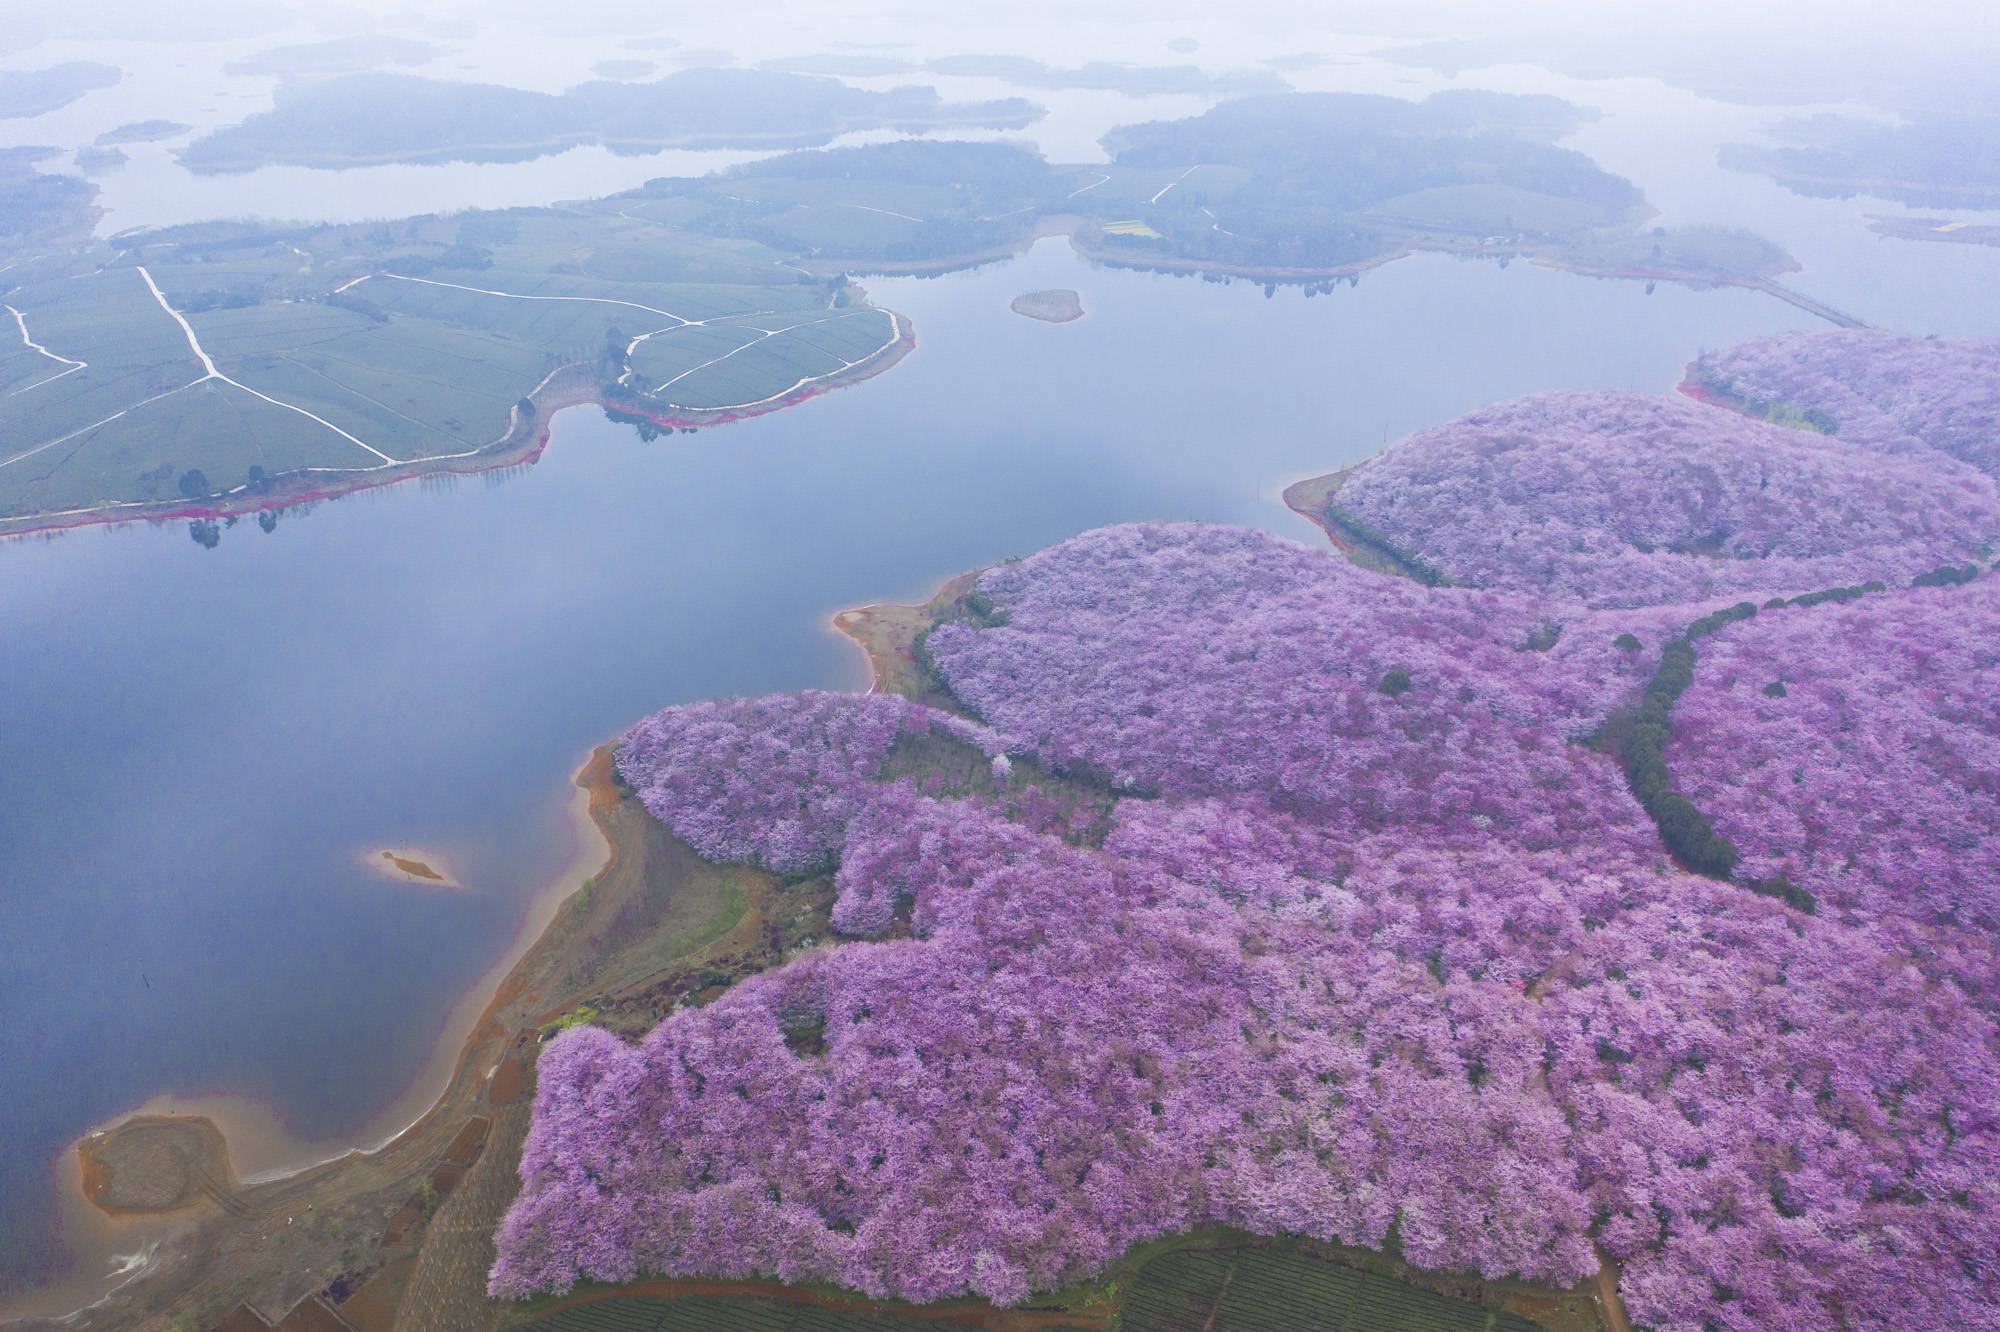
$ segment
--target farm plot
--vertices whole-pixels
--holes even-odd
[[[811,381],[840,373],[886,346],[895,336],[894,320],[886,313],[872,308],[753,318],[674,331],[647,339],[633,349],[630,384],[674,406],[696,409],[725,409],[765,402]]]
[[[4,399],[48,383],[84,368],[82,361],[60,355],[34,344],[24,316],[10,308],[0,314],[0,399]]]
[[[517,339],[429,320],[395,319],[380,324],[346,312],[300,303],[221,311],[191,318],[221,370],[252,388],[310,412],[396,458],[405,460],[459,453],[496,441],[509,428],[512,404],[560,362],[540,346]],[[324,429],[301,417],[291,424],[294,432]]]
[[[9,314],[5,331],[19,348],[21,322],[34,340],[65,359],[85,362],[85,367],[58,380],[0,398],[0,470],[8,460],[92,426],[152,396],[192,382],[205,373],[174,321],[159,308],[135,271],[116,271],[68,281],[42,284],[10,294],[7,303],[22,313],[18,321]],[[39,354],[34,358],[55,370],[64,368]]]
[[[661,405],[693,409],[772,404],[817,379],[840,374],[892,341],[895,321],[883,312],[838,306],[844,282],[776,267],[779,256],[745,240],[682,234],[643,220],[576,208],[414,219],[404,224],[286,230],[234,224],[146,233],[76,259],[65,277],[0,288],[0,524],[17,528],[40,513],[74,516],[197,500],[241,507],[300,493],[301,484],[271,485],[306,471],[378,472],[382,481],[406,475],[403,465],[461,459],[509,439],[518,402],[566,366],[608,388],[629,348],[636,366],[619,391],[649,396],[671,383]]]
[[[0,515],[31,512],[65,512],[108,502],[129,504],[186,498],[236,487],[251,479],[253,466],[270,475],[308,468],[351,469],[379,465],[381,460],[332,432],[221,380],[208,380],[167,393],[0,470]]]
[[[1217,1250],[1178,1250],[1146,1263],[1122,1304],[1121,1332],[1326,1332],[1538,1332],[1542,1325],[1515,1315],[1424,1291],[1388,1278],[1301,1253],[1247,1247]]]

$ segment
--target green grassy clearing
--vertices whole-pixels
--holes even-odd
[[[1450,1298],[1387,1277],[1298,1252],[1276,1248],[1246,1247],[1214,1250],[1187,1248],[1164,1254],[1141,1267],[1123,1299],[1118,1320],[1120,1332],[1378,1332],[1539,1332],[1540,1324],[1496,1308]]]
[[[670,1301],[651,1297],[622,1297],[581,1304],[514,1327],[542,1332],[911,1332],[936,1325],[923,1320],[742,1298],[690,1297]]]

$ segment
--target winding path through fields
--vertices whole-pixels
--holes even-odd
[[[239,389],[270,404],[298,413],[316,422],[391,465],[406,461],[392,457],[321,417],[305,409],[269,396],[222,373],[200,343],[194,329],[185,317],[169,303],[145,266],[139,264],[137,271],[160,306],[178,323],[185,334],[193,354],[200,360],[206,372],[204,376],[183,387],[189,388],[213,379]]]
[[[328,294],[339,295],[373,279],[404,282],[517,301],[577,302],[637,309],[675,322],[637,335],[626,347],[627,356],[646,339],[694,327],[742,327],[755,337],[674,377],[668,385],[749,347],[793,330],[865,314],[889,314],[890,330],[883,343],[822,373],[802,376],[774,393],[746,402],[687,408],[709,419],[735,419],[730,414],[769,408],[808,386],[837,379],[910,338],[905,320],[872,306],[838,312],[829,307],[809,307],[813,314],[773,329],[746,322],[757,318],[799,316],[803,309],[735,311],[695,318],[641,302],[600,296],[527,294],[376,271],[351,279]],[[134,266],[153,303],[176,323],[201,372],[192,379],[123,406],[101,418],[0,459],[3,469],[84,437],[150,405],[213,381],[304,417],[364,451],[378,461],[357,466],[307,465],[291,469],[286,475],[399,474],[398,470],[446,464],[478,455],[520,433],[524,422],[518,403],[510,407],[508,428],[492,441],[453,452],[420,454],[410,458],[396,458],[309,409],[257,390],[223,371],[201,342],[193,323],[170,301],[145,265]],[[93,514],[109,522],[179,502],[149,499],[105,501],[84,507],[42,511],[39,519],[73,520]],[[24,313],[7,303],[0,306],[13,315],[24,347],[63,365],[62,370],[0,395],[10,397],[90,367],[86,361],[57,354],[33,339]],[[402,411],[291,357],[280,358],[382,410],[419,425],[424,424]],[[561,374],[588,368],[572,362],[552,369],[526,396],[531,399]],[[216,492],[209,500],[225,500],[257,487],[247,483]]]
[[[63,365],[67,368],[11,391],[7,396],[11,397],[59,379],[78,370],[87,368],[86,362],[65,357],[53,352],[33,339],[30,335],[23,312],[11,305],[5,305],[5,309],[14,317],[25,347]]]

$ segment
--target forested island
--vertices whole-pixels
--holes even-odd
[[[1857,331],[1783,335],[1702,356],[1678,395],[1550,393],[1479,410],[1288,495],[1348,556],[1256,531],[1192,523],[1114,526],[952,581],[927,605],[848,611],[835,622],[869,650],[876,691],[742,698],[667,708],[608,745],[579,778],[614,852],[500,991],[439,1110],[387,1151],[267,1185],[232,1185],[189,1262],[132,1286],[119,1308],[168,1314],[226,1287],[276,1315],[309,1292],[343,1315],[568,1329],[672,1318],[758,1320],[809,1305],[828,1327],[1181,1328],[1189,1311],[1269,1322],[1300,1291],[1322,1312],[1472,1329],[1983,1326],[2000,1313],[1999,1133],[2000,807],[1991,779],[2000,665],[2000,347]],[[283,1283],[245,1284],[258,1220],[316,1198],[345,1226],[406,1204],[376,1250],[342,1256],[324,1234]],[[145,1124],[93,1146],[112,1192],[118,1160],[147,1161]]]
[[[388,73],[362,73],[282,85],[272,109],[193,141],[177,157],[195,172],[243,171],[270,164],[337,167],[396,162],[499,162],[525,160],[591,143],[632,155],[672,148],[789,148],[825,144],[841,133],[874,128],[915,132],[952,126],[1019,129],[1040,115],[1040,109],[1020,98],[968,104],[945,103],[932,88],[909,86],[881,93],[853,88],[834,79],[780,71],[688,69],[649,83],[597,81],[554,94]]]
[[[1720,160],[1725,167],[1766,174],[1794,193],[1819,197],[1847,198],[1863,194],[1917,207],[1979,209],[2000,206],[2000,165],[1991,149],[2000,121],[1992,117],[1930,118],[1895,124],[1822,115],[1784,120],[1773,128],[1774,145],[1726,145]]]
[[[1077,291],[1066,289],[1051,289],[1025,293],[1015,298],[1009,306],[1016,313],[1042,322],[1057,323],[1071,322],[1082,317],[1085,312]]]
[[[122,72],[115,67],[96,62],[75,61],[43,69],[26,71],[0,71],[0,119],[33,118],[64,107],[93,91],[113,86],[122,80]]]

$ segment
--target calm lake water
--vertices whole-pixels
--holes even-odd
[[[0,1068],[0,1289],[44,1283],[73,1263],[57,1236],[67,1146],[82,1132],[156,1097],[236,1097],[268,1108],[276,1123],[240,1164],[252,1170],[379,1134],[420,1073],[454,1002],[508,949],[533,899],[576,853],[565,779],[589,750],[654,708],[714,695],[861,684],[861,657],[826,622],[843,605],[926,595],[942,577],[1116,521],[1202,518],[1317,539],[1275,499],[1284,481],[1366,456],[1398,436],[1506,396],[1551,388],[1671,388],[1695,351],[1813,321],[1755,293],[1658,288],[1429,256],[1398,262],[1328,296],[1088,268],[1056,241],[1010,263],[932,280],[872,280],[875,299],[914,317],[919,350],[880,379],[756,421],[646,442],[588,408],[561,415],[543,461],[504,478],[407,485],[284,515],[270,534],[245,521],[203,550],[181,524],[98,529],[0,544]],[[444,852],[470,891],[431,892],[368,875],[360,853],[389,844]],[[1009,314],[1011,296],[1046,285],[1078,288],[1089,316],[1053,327]]]

